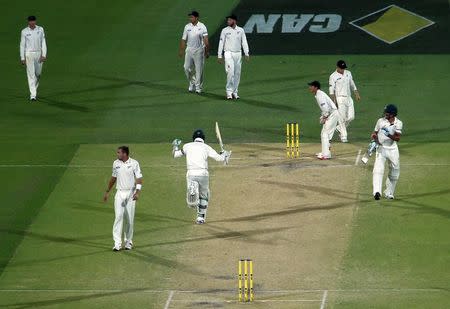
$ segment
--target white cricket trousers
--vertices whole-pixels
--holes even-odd
[[[113,226],[113,237],[115,246],[121,246],[122,242],[122,234],[123,232],[125,242],[132,242],[133,234],[134,223],[135,207],[136,201],[133,200],[134,189],[132,190],[117,190],[115,197],[114,205],[115,209],[115,220]]]
[[[30,94],[31,99],[37,97],[37,90],[39,85],[39,81],[42,70],[43,64],[44,63],[40,62],[41,52],[26,52],[25,55],[27,75]]]
[[[347,139],[347,128],[349,124],[355,117],[354,104],[353,99],[349,96],[337,96],[336,99],[340,116],[342,120],[339,124],[338,128],[337,129],[340,133],[341,140],[342,139]]]
[[[190,182],[196,181],[199,185],[199,203],[197,207],[197,213],[200,215],[206,215],[207,210],[210,196],[209,183],[209,176],[203,176],[187,175],[187,189],[189,192]]]
[[[376,155],[376,159],[374,164],[373,173],[373,194],[377,193],[377,192],[381,194],[382,186],[382,181],[384,174],[386,160],[389,164],[389,171],[388,175],[386,179],[386,190],[383,192],[387,195],[394,195],[397,182],[399,178],[400,173],[400,169],[399,152],[398,147],[390,148],[386,148],[380,145],[377,149]]]
[[[337,110],[334,110],[328,117],[325,123],[323,124],[321,134],[322,155],[326,157],[331,157],[330,146],[330,136],[333,136],[335,130],[336,130],[338,123],[339,118],[340,118]]]
[[[234,95],[238,95],[238,89],[240,81],[241,72],[242,58],[242,52],[235,52],[225,51],[224,54],[225,67],[225,71],[227,75],[226,92],[227,96],[234,94]]]
[[[184,70],[187,78],[191,86],[189,87],[194,86],[196,91],[201,91],[203,86],[203,82],[204,58],[204,48],[200,48],[196,49],[187,48],[185,52],[185,57]]]

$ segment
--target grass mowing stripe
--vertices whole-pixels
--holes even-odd
[[[63,166],[58,168],[52,167],[47,168],[44,173],[34,170],[19,170],[15,169],[11,170],[3,170],[3,176],[0,182],[0,186],[7,189],[0,193],[0,197],[5,207],[2,207],[0,211],[0,237],[2,240],[2,249],[0,255],[0,278],[5,268],[13,257],[18,246],[25,236],[25,232],[39,213],[42,207],[64,174],[69,165],[63,164]],[[68,157],[67,153],[71,150],[73,156],[77,148],[72,147],[66,151],[64,157]],[[10,232],[13,231],[22,231],[23,233]]]

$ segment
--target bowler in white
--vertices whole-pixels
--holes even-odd
[[[403,124],[401,120],[397,118],[398,111],[396,105],[390,104],[384,108],[384,117],[378,119],[371,137],[378,145],[376,153],[376,158],[373,170],[373,195],[376,201],[381,198],[382,182],[384,174],[386,160],[388,162],[389,170],[386,180],[386,187],[384,193],[385,198],[390,199],[394,199],[395,190],[400,174],[400,166],[399,151],[397,143],[401,137],[403,128]]]
[[[326,160],[331,159],[330,140],[334,133],[337,127],[340,117],[337,108],[335,104],[327,94],[320,89],[320,82],[316,81],[313,81],[309,83],[308,82],[309,90],[314,95],[318,105],[321,111],[321,115],[319,121],[322,125],[321,136],[321,141],[322,151],[316,154],[317,158],[321,160]]]
[[[36,16],[30,16],[27,18],[28,22],[28,26],[21,31],[20,50],[20,58],[22,65],[26,65],[26,68],[31,101],[36,101],[37,97],[37,90],[39,86],[40,76],[41,76],[43,63],[47,58],[47,48],[44,29],[43,27],[37,25]]]
[[[199,94],[202,92],[203,84],[203,75],[205,59],[209,57],[209,45],[207,27],[199,21],[199,14],[197,11],[193,11],[188,14],[190,21],[184,28],[184,29],[180,43],[179,56],[185,58],[184,66],[184,70],[189,83],[188,92],[195,92]]]
[[[134,220],[135,212],[135,206],[142,188],[142,180],[143,176],[138,161],[129,157],[129,149],[126,145],[117,148],[117,159],[113,164],[112,174],[106,191],[103,198],[104,202],[108,200],[111,189],[116,185],[116,191],[114,203],[115,214],[115,218],[113,226],[113,236],[114,244],[113,251],[120,251],[122,248],[122,232],[124,237],[124,248],[130,251],[133,247]]]
[[[227,75],[226,90],[226,96],[227,100],[235,99],[239,99],[239,95],[238,93],[241,74],[242,55],[242,51],[244,52],[245,58],[248,62],[249,58],[249,48],[245,32],[243,28],[237,26],[237,19],[236,15],[231,15],[227,17],[227,26],[221,31],[218,49],[218,62],[222,64],[223,62],[223,58],[225,58],[225,70]]]
[[[347,128],[349,124],[355,117],[354,103],[352,97],[352,90],[358,102],[360,99],[360,95],[358,91],[351,72],[347,70],[347,66],[344,60],[339,60],[336,65],[337,67],[335,71],[329,76],[329,92],[330,96],[337,105],[342,120],[337,129],[340,133],[341,141],[345,143],[348,142]]]

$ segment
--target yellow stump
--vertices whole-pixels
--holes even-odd
[[[291,148],[290,146],[291,154],[291,158],[294,158],[295,156],[295,133],[294,129],[295,127],[294,123],[291,123]]]
[[[254,299],[253,281],[253,261],[251,260],[249,260],[249,276],[250,294],[250,301],[253,301]]]
[[[287,123],[286,126],[286,155],[288,159],[290,156],[290,136],[289,131],[290,133],[289,123]]]
[[[299,125],[300,124],[296,123],[296,157],[298,158],[300,154],[300,151],[299,146],[300,148],[299,139]]]
[[[288,122],[290,123],[286,123],[286,157],[289,158],[299,158],[300,156],[300,142],[299,138],[300,134],[299,123],[295,122]]]
[[[253,261],[249,259],[240,259],[238,266],[238,291],[239,293],[238,298],[239,302],[250,302],[254,300],[254,296],[253,273]]]
[[[248,269],[247,260],[244,260],[244,301],[247,302],[248,300]]]

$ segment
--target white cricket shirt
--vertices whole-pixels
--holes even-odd
[[[342,75],[335,70],[330,76],[329,81],[329,91],[330,95],[334,95],[337,97],[341,96],[344,97],[351,97],[351,92],[357,90],[356,86],[353,79],[351,72],[345,69]]]
[[[47,53],[47,49],[45,37],[44,28],[40,26],[36,26],[33,30],[29,27],[24,28],[21,32],[20,51],[20,56],[21,60],[25,60],[25,52],[41,52],[41,56],[46,57]]]
[[[174,156],[176,158],[186,155],[187,173],[188,176],[208,176],[208,158],[211,158],[217,161],[225,161],[225,156],[217,153],[213,148],[206,144],[204,142],[201,138],[196,138],[194,141],[183,145],[183,150],[175,151]]]
[[[113,164],[112,177],[117,178],[116,185],[116,190],[131,190],[135,188],[135,180],[143,177],[138,161],[128,157],[128,160],[124,162],[120,160],[115,160]]]
[[[375,132],[377,132],[378,140],[383,147],[389,149],[394,149],[398,147],[397,142],[386,136],[382,131],[383,128],[389,128],[390,132],[394,133],[395,132],[402,134],[402,131],[403,125],[402,121],[397,118],[395,118],[394,122],[390,123],[387,119],[383,117],[378,120],[374,129]]]
[[[187,48],[194,49],[204,48],[204,37],[209,35],[208,34],[207,29],[205,25],[199,21],[196,25],[189,23],[185,26],[182,36],[182,40],[186,41],[186,44]]]
[[[221,32],[218,50],[218,57],[222,59],[223,52],[242,52],[242,49],[247,57],[249,54],[249,48],[244,29],[238,26],[234,28],[228,26],[228,27],[224,28]]]
[[[318,105],[321,110],[321,115],[325,117],[328,117],[333,111],[337,110],[336,105],[326,93],[319,89],[318,89],[315,95],[316,100]]]

